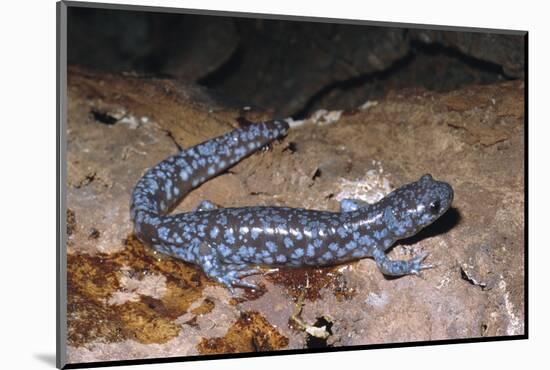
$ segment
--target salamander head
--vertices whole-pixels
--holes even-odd
[[[448,183],[434,180],[431,175],[426,174],[417,181],[403,186],[394,191],[381,201],[384,207],[384,221],[386,225],[394,234],[399,239],[408,237],[414,235],[424,228],[432,223],[445,213],[450,207],[452,203],[454,194],[453,189]]]

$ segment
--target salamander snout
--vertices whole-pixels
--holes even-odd
[[[417,199],[416,210],[418,222],[422,226],[426,226],[434,221],[446,212],[451,206],[454,196],[454,191],[449,183],[434,180],[431,175],[427,174],[427,175],[422,176],[418,182],[411,184],[416,194],[415,198]]]

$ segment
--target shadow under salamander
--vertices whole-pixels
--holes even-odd
[[[411,245],[417,243],[426,238],[428,238],[448,232],[450,230],[460,222],[461,216],[459,212],[456,208],[451,207],[448,211],[432,224],[423,229],[419,232],[413,236],[397,241],[393,246],[400,245]]]

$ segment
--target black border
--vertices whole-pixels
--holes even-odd
[[[56,38],[57,54],[56,75],[57,79],[56,116],[57,121],[56,164],[57,187],[56,192],[57,205],[56,220],[57,235],[56,266],[57,301],[56,314],[56,367],[62,369],[72,369],[181,362],[207,360],[230,359],[287,355],[353,351],[373,349],[398,348],[452,344],[481,343],[529,339],[528,280],[529,275],[528,250],[528,105],[528,31],[461,27],[423,24],[413,24],[394,22],[389,22],[273,14],[221,11],[165,7],[67,1],[62,0],[56,4],[57,27]],[[524,334],[520,335],[405,342],[360,345],[341,347],[329,347],[317,349],[304,349],[282,350],[267,352],[252,352],[228,354],[185,356],[157,358],[87,362],[66,364],[66,334],[67,330],[66,313],[66,283],[66,248],[64,234],[66,230],[66,215],[64,187],[66,174],[64,138],[66,98],[66,85],[67,67],[66,63],[67,33],[67,7],[74,7],[168,13],[272,19],[326,23],[352,24],[390,27],[419,28],[434,30],[478,32],[514,35],[523,35],[524,39],[524,193],[524,215],[525,219],[524,232]]]

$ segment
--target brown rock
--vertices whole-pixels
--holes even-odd
[[[179,205],[177,211],[192,210],[201,199],[209,199],[223,207],[265,204],[338,210],[338,200],[351,192],[376,199],[401,184],[416,180],[425,172],[452,184],[456,193],[452,211],[415,237],[397,244],[390,253],[393,258],[407,259],[421,251],[429,252],[428,262],[438,266],[424,272],[424,277],[408,276],[397,279],[385,279],[371,259],[282,279],[256,276],[249,278],[266,286],[265,292],[246,300],[231,300],[226,289],[206,279],[200,270],[174,259],[150,260],[131,237],[131,248],[121,241],[131,234],[128,205],[133,186],[144,170],[183,147],[197,143],[231,129],[238,112],[200,102],[187,90],[168,81],[88,74],[74,69],[69,75],[68,176],[67,182],[70,225],[70,260],[83,259],[89,262],[70,267],[73,305],[69,309],[69,324],[76,323],[69,359],[73,361],[137,358],[219,352],[220,348],[242,351],[304,347],[306,334],[287,326],[300,290],[319,289],[313,294],[306,294],[301,319],[311,325],[321,317],[332,320],[331,335],[326,343],[333,346],[524,334],[524,163],[523,82],[512,82],[464,89],[445,94],[414,90],[395,92],[373,106],[342,116],[336,123],[320,125],[310,122],[290,131],[288,137],[268,151],[251,156],[231,170],[197,189]],[[167,289],[138,288],[144,278],[124,280],[119,270],[141,271],[147,269],[166,278]],[[116,292],[118,299],[129,299],[118,310],[119,327],[109,316],[109,301]],[[83,335],[77,328],[94,328],[88,323],[99,318],[106,320],[93,335]],[[244,311],[258,326],[252,331],[241,323]],[[316,285],[307,282],[324,272],[326,280]],[[109,263],[98,267],[90,258],[100,258]],[[94,118],[92,109],[107,115]],[[93,227],[97,237],[88,238]]]

